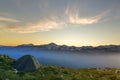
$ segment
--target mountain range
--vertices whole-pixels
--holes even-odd
[[[16,46],[0,46],[0,49],[5,48],[17,48],[21,49],[19,48],[26,49],[26,48],[32,50],[37,50],[35,49],[39,50],[43,50],[56,51],[63,51],[78,52],[86,52],[90,53],[97,52],[120,52],[120,45],[106,45],[102,46],[104,45],[95,47],[91,46],[84,46],[80,47],[72,46],[62,45],[58,45],[54,43],[48,43],[50,44],[38,45],[28,44],[24,44]]]

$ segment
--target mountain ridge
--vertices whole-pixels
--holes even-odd
[[[3,46],[0,48],[6,48],[4,47],[13,48],[27,48],[32,50],[35,49],[42,50],[57,51],[66,51],[81,52],[85,52],[89,53],[98,52],[120,52],[120,45],[103,45],[95,47],[91,46],[84,46],[80,47],[72,46],[62,45],[58,45],[54,43],[50,43],[48,44],[39,45],[29,44],[24,44],[16,46],[12,47],[14,46]]]
[[[7,45],[0,45],[1,47],[4,46],[12,47],[21,46],[38,46],[51,45],[63,46],[67,46],[72,47],[70,46],[79,47],[93,47],[106,46],[120,46],[120,44],[117,45],[115,44],[102,45],[94,46],[88,45],[84,46],[80,46],[70,45],[72,46],[64,44],[60,45],[57,44],[53,42],[46,44],[37,45],[30,43],[26,44],[22,44],[13,46]]]

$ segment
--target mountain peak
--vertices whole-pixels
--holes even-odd
[[[47,45],[56,46],[58,45],[56,44],[52,42]]]

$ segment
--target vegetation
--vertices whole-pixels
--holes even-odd
[[[120,80],[120,71],[119,69],[111,68],[94,68],[76,69],[68,68],[53,66],[47,66],[41,65],[41,66],[37,71],[31,72],[26,72],[18,71],[12,67],[12,63],[13,64],[15,60],[11,58],[8,56],[4,55],[0,55],[0,80]]]

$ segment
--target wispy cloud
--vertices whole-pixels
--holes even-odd
[[[61,26],[65,23],[60,22],[62,23],[56,21],[48,20],[41,20],[41,21],[30,23],[27,24],[27,23],[24,25],[19,24],[15,24],[9,25],[10,24],[5,25],[1,25],[5,28],[5,30],[19,33],[31,33],[43,31],[50,31],[52,29],[58,29],[63,27]]]
[[[102,20],[103,20],[106,15],[107,15],[108,11],[106,11],[94,16],[86,17],[85,18],[81,16],[80,15],[79,7],[77,6],[67,6],[65,10],[65,13],[64,11],[62,15],[61,13],[61,17],[56,15],[52,16],[54,15],[50,16],[52,15],[48,16],[45,16],[44,19],[42,19],[32,22],[26,22],[22,21],[22,22],[16,19],[5,17],[0,17],[0,21],[4,21],[1,23],[0,24],[0,28],[7,31],[10,31],[18,33],[32,33],[44,31],[49,31],[53,29],[59,29],[67,27],[66,24],[74,24],[72,25],[76,24],[80,25],[83,24],[81,25],[86,25],[98,23]],[[8,22],[10,23],[5,23]]]
[[[19,20],[7,17],[4,17],[0,16],[0,21],[11,22],[21,22]]]
[[[24,26],[17,28],[13,28],[9,30],[14,31],[21,33],[31,33],[43,31],[50,31],[52,29],[56,29],[60,28],[60,26],[61,24],[56,23],[58,22],[51,21],[48,21],[44,22],[39,22],[31,24],[28,24]],[[24,28],[23,29],[23,27],[24,27]]]
[[[79,10],[77,6],[71,8],[70,6],[67,6],[65,13],[68,18],[68,22],[74,24],[91,24],[98,23],[103,17],[104,19],[104,17],[107,13],[108,11],[103,12],[100,14],[94,16],[88,17],[86,17],[84,18],[79,15]]]

